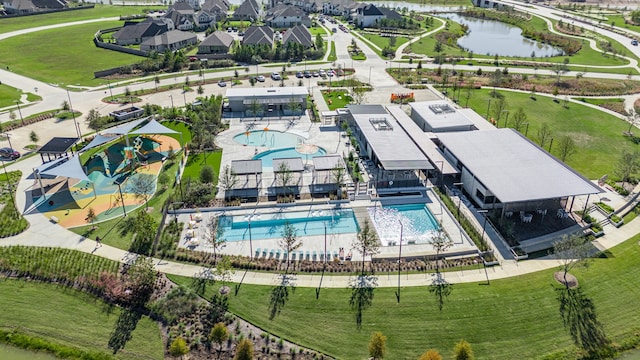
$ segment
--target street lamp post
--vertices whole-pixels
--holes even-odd
[[[125,204],[124,206],[124,200],[121,188],[121,185],[120,181],[116,180],[115,183],[118,187],[119,192],[120,196],[120,200],[122,204],[122,206],[124,217],[126,217],[127,216]]]
[[[23,117],[21,113],[21,109],[19,105],[19,100],[16,100],[15,102],[17,106],[22,125],[24,125],[24,122]]]
[[[251,227],[251,220],[249,217],[248,224],[249,241],[250,249],[250,263],[253,259],[252,240]]]
[[[9,144],[9,147],[12,148],[13,148],[10,140],[11,136],[12,135],[6,132],[4,133],[3,133],[6,137]]]
[[[398,267],[398,286],[396,294],[398,304],[400,301],[400,296],[401,268],[401,263],[402,245],[403,225],[401,220],[398,220],[398,221],[400,225],[400,235],[399,246]]]
[[[509,111],[510,110],[502,110],[501,113],[507,112],[505,113],[507,113],[505,121],[505,125],[504,127],[506,128],[508,123]]]
[[[11,181],[9,181],[8,172],[7,174],[6,164],[4,159],[0,160],[2,161],[3,166],[6,179],[9,186],[9,192],[12,204],[15,206],[15,199],[14,199],[12,187],[13,187]]]
[[[169,96],[171,100],[171,104],[172,110],[176,109],[174,107],[173,96],[170,94]]]
[[[108,81],[108,86],[110,95],[110,99],[113,100],[112,88],[110,82],[110,80],[106,80]]]
[[[77,121],[76,122],[75,112],[73,108],[70,96],[69,90],[66,90],[68,97],[69,105],[74,123],[75,128],[79,139],[81,138],[81,134]]]

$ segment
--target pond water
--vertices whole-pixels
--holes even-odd
[[[12,346],[4,344],[0,344],[0,359],[23,360],[54,360],[57,358],[49,353],[35,352],[31,351],[22,349]]]
[[[472,51],[476,54],[489,55],[529,57],[534,53],[536,57],[545,57],[561,55],[563,50],[523,37],[520,28],[497,21],[480,19],[461,16],[457,14],[449,13],[440,15],[455,22],[468,25],[469,29],[469,33],[458,40],[458,45],[468,51]]]

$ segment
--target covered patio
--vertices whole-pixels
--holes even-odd
[[[230,188],[226,192],[224,197],[228,199],[236,197],[255,200],[259,197],[260,190],[262,186],[262,160],[258,159],[259,160],[235,160],[231,161],[231,172],[235,178]]]

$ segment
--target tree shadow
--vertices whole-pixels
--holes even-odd
[[[108,343],[108,347],[113,350],[114,355],[120,350],[121,350],[131,338],[133,332],[137,326],[138,321],[140,320],[142,316],[141,312],[131,309],[123,309],[123,310],[115,324],[115,328],[111,334]]]
[[[359,330],[362,325],[362,313],[371,306],[374,295],[374,291],[377,286],[377,277],[372,274],[365,274],[358,275],[358,276],[350,280],[351,295],[349,303],[353,311],[355,311],[356,325]]]
[[[556,288],[557,294],[557,298],[560,304],[560,312],[564,326],[569,332],[576,346],[588,352],[591,357],[598,358],[611,352],[610,342],[605,333],[602,325],[597,318],[594,302],[584,294],[580,287],[572,288],[563,287],[561,288]]]
[[[433,279],[429,287],[429,292],[433,293],[436,297],[438,304],[439,310],[442,311],[445,299],[451,294],[453,288],[453,284],[449,283],[444,278],[441,272],[437,271],[432,275]]]
[[[215,276],[211,267],[206,267],[195,273],[192,279],[192,287],[196,293],[200,296],[204,296],[206,289],[207,285],[213,285],[215,282]]]
[[[283,274],[279,274],[280,280],[280,284],[274,287],[271,292],[270,298],[270,302],[269,306],[270,314],[269,319],[272,320],[279,314],[289,300],[289,291],[294,292],[296,287],[295,282],[296,278],[294,274],[289,274],[285,273]]]

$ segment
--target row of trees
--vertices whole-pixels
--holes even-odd
[[[372,333],[368,348],[370,359],[375,360],[382,360],[386,355],[386,345],[387,337],[380,332]],[[456,343],[453,350],[453,360],[471,360],[475,358],[470,344],[463,339]],[[442,360],[443,358],[439,351],[435,349],[429,349],[420,356],[419,360]]]
[[[324,41],[319,33],[315,40],[315,48],[308,48],[300,44],[291,41],[284,44],[278,41],[274,47],[268,44],[248,45],[238,44],[234,51],[234,60],[247,63],[256,64],[269,60],[290,61],[294,60],[299,61],[306,59],[316,59],[324,56]]]

